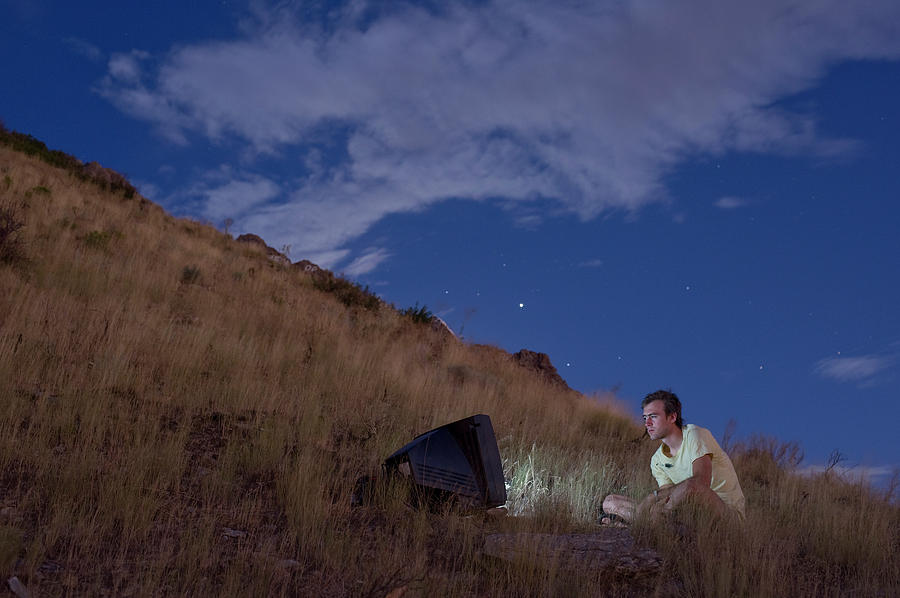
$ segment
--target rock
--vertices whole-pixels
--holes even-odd
[[[257,235],[250,233],[239,235],[236,240],[239,242],[251,244],[259,246],[263,248],[267,248],[268,246],[262,238]]]
[[[432,316],[430,327],[436,332],[444,336],[448,336],[456,339],[457,337],[447,323],[438,316]]]
[[[283,569],[293,569],[301,566],[299,561],[292,559],[284,559],[277,562],[277,566]]]
[[[8,588],[19,598],[29,598],[30,595],[26,587],[21,582],[17,577],[13,576],[7,580]]]
[[[558,373],[556,369],[552,364],[547,354],[532,351],[523,349],[513,355],[513,358],[517,364],[536,373],[549,384],[569,390],[569,386],[565,381]]]
[[[225,527],[222,532],[225,537],[234,538],[238,538],[246,536],[248,532],[233,529]]]
[[[56,574],[63,570],[63,566],[56,562],[48,560],[43,562],[38,569],[40,573],[50,575]]]
[[[392,590],[387,594],[385,598],[401,598],[406,592],[409,587],[404,585],[396,588]]]
[[[266,253],[268,258],[274,262],[285,265],[290,265],[290,261],[286,255],[267,245],[263,239],[257,235],[250,233],[246,233],[237,237],[236,241],[261,247]]]
[[[292,268],[310,277],[315,281],[321,282],[334,278],[334,274],[329,270],[325,269],[306,259],[304,259],[292,264]]]
[[[662,563],[662,558],[652,549],[635,546],[633,538],[627,529],[605,528],[600,532],[585,534],[567,534],[561,535],[527,532],[490,534],[485,539],[484,554],[507,561],[532,560],[563,569],[576,570],[592,570],[618,574],[636,578],[657,573]]]
[[[82,170],[85,175],[101,185],[108,187],[118,187],[128,190],[135,191],[135,189],[128,181],[125,176],[111,169],[104,167],[97,162],[93,161],[83,166]]]
[[[300,271],[310,275],[314,275],[317,273],[323,271],[320,267],[308,260],[304,259],[297,262],[293,264],[294,268]]]

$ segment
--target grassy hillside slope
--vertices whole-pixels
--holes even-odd
[[[592,531],[600,499],[611,490],[638,496],[653,487],[647,464],[654,447],[636,423],[604,404],[546,384],[498,349],[466,345],[383,305],[339,299],[316,288],[312,278],[204,224],[173,218],[126,186],[83,176],[74,162],[53,163],[43,151],[29,155],[0,144],[0,576],[18,576],[34,595],[314,595],[318,596],[453,595],[467,596],[647,594],[662,586],[685,595],[895,595],[899,589],[900,514],[880,493],[827,476],[803,478],[790,474],[792,447],[766,440],[730,447],[749,502],[747,526],[680,535],[665,527],[637,526],[638,539],[655,546],[669,559],[664,577],[640,583],[534,565],[497,563],[479,554],[484,533],[495,530]],[[384,488],[374,505],[352,508],[349,499],[357,477],[375,470],[382,459],[422,431],[476,413],[490,414],[510,484],[510,517],[497,520],[450,511],[428,514],[410,508],[395,488]]]

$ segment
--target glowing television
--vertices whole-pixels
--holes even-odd
[[[426,498],[452,498],[467,506],[488,508],[503,505],[507,498],[501,459],[494,432],[489,415],[478,414],[440,427],[422,434],[388,457],[382,465],[386,473],[403,475],[409,478]]]

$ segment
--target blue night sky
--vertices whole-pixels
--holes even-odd
[[[8,128],[32,134],[53,147],[125,173],[145,195],[172,213],[259,235],[297,261],[306,258],[367,285],[399,307],[425,304],[468,341],[546,352],[571,386],[588,394],[612,389],[637,412],[642,395],[667,386],[682,396],[686,420],[708,426],[720,440],[729,420],[736,421],[738,439],[760,434],[801,444],[808,466],[820,465],[837,448],[855,470],[883,481],[900,462],[895,425],[900,419],[900,246],[897,166],[900,162],[900,6],[895,0],[628,1],[298,2],[287,1],[63,3],[46,0],[0,0],[0,118]]]

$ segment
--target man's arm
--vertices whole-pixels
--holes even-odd
[[[710,490],[712,475],[712,464],[711,455],[707,454],[695,459],[692,463],[692,477],[676,484],[667,484],[662,486],[655,492],[643,500],[638,507],[638,511],[641,512],[649,509],[651,513],[661,510],[668,511],[672,509],[687,496],[701,489]]]
[[[654,515],[665,506],[669,498],[669,493],[675,486],[675,484],[670,483],[662,485],[655,491],[647,496],[636,505],[635,514],[639,516],[645,512],[649,512]]]
[[[684,481],[674,485],[666,491],[666,497],[665,510],[670,510],[692,493],[701,492],[710,489],[712,474],[712,462],[711,455],[707,454],[695,459],[692,463],[692,476]]]
[[[712,476],[712,459],[711,454],[706,454],[699,457],[692,462],[692,477],[688,480],[694,480],[697,485],[708,488],[711,486]]]

